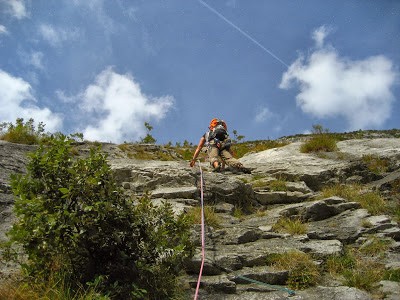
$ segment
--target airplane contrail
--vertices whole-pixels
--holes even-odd
[[[198,0],[201,4],[207,8],[219,17],[238,31],[243,35],[262,49],[278,61],[284,65],[284,66],[289,67],[286,63],[273,53],[269,50],[266,48],[255,39],[247,33],[233,23],[220,13],[212,7],[203,1],[202,0]]]

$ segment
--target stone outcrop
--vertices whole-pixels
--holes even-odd
[[[389,241],[390,245],[380,259],[388,269],[400,269],[400,227],[389,215],[372,215],[357,202],[338,197],[318,198],[319,190],[327,184],[357,182],[365,185],[366,189],[382,190],[392,201],[399,201],[398,183],[400,176],[400,139],[383,139],[349,140],[338,143],[339,152],[321,155],[299,153],[300,142],[283,147],[246,155],[240,161],[253,170],[252,174],[237,174],[228,170],[221,173],[211,173],[207,163],[201,163],[204,179],[204,202],[213,207],[220,224],[215,227],[206,224],[206,256],[201,284],[201,299],[346,299],[373,299],[375,294],[346,286],[328,274],[323,273],[316,286],[302,290],[291,296],[287,292],[285,284],[290,271],[273,269],[267,262],[272,255],[295,251],[311,254],[315,264],[320,266],[329,256],[342,254],[346,246],[362,247],[371,236]],[[140,196],[148,191],[154,203],[169,201],[177,213],[186,212],[192,207],[199,205],[200,193],[200,174],[198,166],[191,169],[186,161],[148,161],[131,159],[125,156],[114,146],[108,144],[109,161],[117,181],[128,195]],[[11,208],[13,200],[9,186],[9,175],[14,172],[21,173],[25,171],[26,153],[35,147],[0,142],[0,239],[5,239],[4,233],[12,220]],[[193,237],[197,247],[194,257],[186,264],[186,275],[181,278],[190,288],[187,298],[192,298],[201,262],[200,225],[194,225]],[[298,219],[306,223],[306,233],[297,235],[279,232],[274,227],[281,218]],[[378,174],[370,171],[362,159],[363,155],[376,155],[391,162],[386,173]],[[385,299],[398,299],[398,282],[385,280],[380,282],[376,292],[387,295]],[[285,178],[287,190],[277,191],[270,188],[269,183],[277,178]],[[238,207],[252,207],[252,212],[238,214]]]
[[[337,143],[338,149],[338,153],[327,153],[323,156],[312,155],[304,153],[300,153],[299,149],[302,143],[298,142],[290,144],[284,147],[277,148],[245,156],[241,160],[245,165],[254,168],[254,173],[282,175],[288,178],[296,179],[297,178],[306,183],[306,185],[316,191],[326,184],[337,182],[343,182],[357,178],[359,182],[366,183],[380,179],[378,176],[368,171],[367,166],[360,160],[363,155],[374,155],[391,160],[394,169],[399,168],[400,150],[400,139],[377,138],[379,139],[353,140],[342,141]]]

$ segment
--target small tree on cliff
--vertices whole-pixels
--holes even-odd
[[[145,137],[141,139],[142,144],[143,143],[150,144],[154,144],[156,143],[156,139],[149,133],[153,130],[153,127],[147,122],[145,122],[144,125],[146,127],[147,133]]]
[[[147,299],[166,299],[171,297],[174,292],[174,281],[184,259],[191,254],[192,247],[189,241],[188,224],[185,216],[174,217],[171,206],[154,207],[146,195],[135,203],[124,196],[114,180],[105,155],[93,148],[86,159],[75,159],[71,151],[74,139],[58,134],[39,147],[30,157],[30,161],[27,166],[27,174],[14,176],[12,180],[12,188],[16,197],[15,210],[18,219],[9,233],[11,242],[21,244],[28,258],[23,267],[28,274],[41,281],[53,276],[63,276],[72,288],[95,281],[100,284],[100,289],[114,299],[132,299],[132,295],[141,298],[145,293]]]

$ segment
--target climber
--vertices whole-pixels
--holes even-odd
[[[220,172],[224,167],[225,163],[230,167],[235,170],[240,171],[244,173],[252,173],[249,169],[243,166],[238,160],[233,157],[232,152],[230,148],[231,144],[227,130],[227,126],[225,121],[215,118],[210,121],[209,129],[201,138],[195,151],[193,158],[190,162],[190,166],[193,167],[200,152],[204,145],[206,146],[209,160],[214,172]]]

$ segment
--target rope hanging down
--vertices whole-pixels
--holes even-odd
[[[199,160],[200,177],[200,181],[201,201],[201,257],[202,257],[200,270],[196,289],[194,300],[197,300],[199,291],[200,285],[203,269],[205,258],[205,232],[204,227],[205,229],[204,214],[204,203],[203,182],[203,175],[201,165]]]
[[[197,300],[201,281],[205,258],[205,230],[204,207],[204,190],[203,192],[204,183],[203,174],[200,162],[198,159],[199,164],[200,174],[200,178],[201,212],[201,264],[199,273],[198,280],[195,293],[194,300]],[[290,296],[294,296],[296,292],[287,288],[269,284],[259,281],[243,276],[239,275],[238,277],[246,281],[257,284],[266,286],[270,288],[287,292]]]

